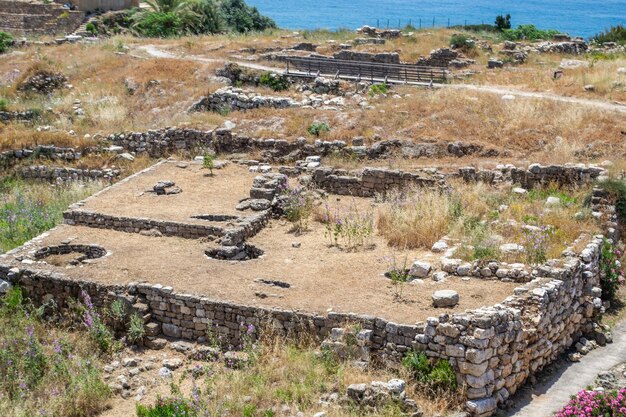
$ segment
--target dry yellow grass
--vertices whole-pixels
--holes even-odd
[[[530,159],[534,161],[595,161],[624,154],[624,134],[626,122],[621,114],[590,109],[580,106],[543,100],[525,99],[506,101],[494,94],[449,90],[425,90],[400,86],[393,91],[404,95],[402,99],[384,98],[371,99],[374,109],[366,110],[357,108],[354,103],[339,111],[292,109],[262,109],[246,112],[234,112],[226,116],[215,113],[186,113],[187,109],[195,100],[221,86],[208,80],[220,63],[172,59],[140,58],[139,47],[151,44],[175,54],[187,53],[208,58],[226,57],[246,47],[265,48],[290,46],[305,39],[327,46],[326,40],[350,40],[358,35],[351,33],[304,32],[304,36],[294,37],[288,32],[279,31],[265,34],[229,36],[207,36],[166,40],[113,37],[95,45],[71,44],[23,49],[20,54],[10,54],[0,64],[0,96],[7,96],[14,108],[53,108],[53,113],[46,122],[61,130],[74,130],[80,138],[86,133],[104,135],[121,130],[144,130],[178,125],[208,129],[221,125],[226,119],[235,121],[239,126],[238,131],[252,136],[293,139],[303,135],[311,141],[317,139],[307,134],[307,129],[313,121],[326,121],[332,129],[323,139],[348,139],[363,135],[370,144],[375,137],[409,139],[419,142],[464,140],[495,148],[503,154],[497,158]],[[552,81],[550,68],[562,58],[558,55],[531,55],[530,64],[500,71],[484,71],[472,80],[493,83],[525,89],[547,89],[547,84],[570,85],[568,72],[562,80]],[[41,65],[56,69],[67,75],[74,88],[57,92],[50,97],[22,97],[15,92],[16,79]],[[401,50],[405,60],[411,61],[437,47],[446,45],[453,30],[422,30],[409,37],[393,40],[382,46],[365,45],[356,49],[371,50]],[[589,69],[572,70],[577,80],[570,89],[577,90],[580,84],[601,79],[610,82],[608,75],[624,64],[622,59],[611,61],[598,61]],[[9,141],[13,147],[38,141],[26,128],[22,136],[1,137],[4,148]],[[74,100],[81,100],[86,117],[74,116]],[[131,96],[124,83],[127,78],[138,87]],[[477,59],[480,65],[488,56],[481,51]],[[599,80],[598,89],[593,94],[603,94]],[[300,98],[296,92],[281,93]],[[552,88],[553,92],[568,91]]]
[[[443,236],[447,233],[450,221],[450,208],[451,202],[449,197],[440,191],[428,189],[414,188],[407,190],[388,192],[383,198],[383,203],[378,208],[376,221],[378,232],[387,239],[390,246],[406,249],[423,248],[429,248]]]

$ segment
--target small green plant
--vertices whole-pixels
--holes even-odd
[[[402,365],[409,370],[418,383],[424,387],[428,388],[431,394],[438,394],[442,392],[451,392],[457,390],[457,382],[456,375],[449,361],[444,359],[439,359],[434,363],[426,356],[424,352],[416,351],[411,351],[403,358]]]
[[[624,285],[625,279],[620,260],[622,253],[608,240],[604,238],[602,246],[600,268],[600,280],[602,291],[602,297],[606,300],[611,300],[615,299],[619,286]]]
[[[232,111],[232,108],[227,104],[225,104],[217,108],[217,113],[224,117],[229,115]]]
[[[109,316],[115,321],[120,322],[124,322],[126,315],[126,309],[122,300],[117,299],[112,302],[109,309]]]
[[[321,215],[321,221],[324,225],[325,229],[325,235],[330,241],[331,246],[338,246],[340,237],[344,246],[348,249],[355,249],[358,247],[366,246],[374,231],[374,220],[372,211],[361,212],[353,201],[347,210],[340,211],[337,207],[333,212],[327,204],[324,205],[324,210]]]
[[[144,321],[142,317],[135,313],[131,315],[128,326],[127,337],[128,343],[135,344],[141,341],[145,336],[145,330]]]
[[[380,83],[372,84],[370,87],[369,92],[369,96],[372,97],[379,95],[387,94],[388,93],[390,89],[388,84],[383,82],[384,83]]]
[[[288,79],[286,76],[272,73],[270,72],[264,72],[259,79],[259,84],[270,88],[275,91],[283,91],[289,89],[290,84]]]
[[[7,111],[8,109],[9,102],[7,99],[1,98],[0,99],[0,111]]]
[[[285,216],[293,225],[292,229],[297,235],[308,229],[308,221],[313,209],[313,202],[311,197],[305,190],[300,187],[290,188],[286,186],[282,193],[281,207]]]
[[[199,417],[195,409],[189,400],[179,397],[158,397],[156,403],[150,406],[139,404],[136,405],[136,413],[137,417]]]
[[[215,154],[211,152],[205,151],[203,155],[203,168],[209,170],[211,177],[213,174],[213,170],[215,167],[215,160],[216,156]]]
[[[96,35],[98,34],[98,31],[94,23],[90,22],[86,24],[85,29],[88,32],[95,36]]]
[[[388,265],[388,271],[385,275],[391,280],[394,290],[394,298],[397,300],[402,300],[402,296],[405,283],[411,280],[409,273],[408,262],[408,254],[404,256],[402,263],[399,262],[395,253],[392,253],[391,256],[384,258]]]
[[[113,335],[94,306],[88,293],[82,290],[81,297],[83,301],[81,308],[83,311],[82,318],[84,327],[86,328],[89,335],[98,346],[102,353],[106,353],[111,352],[116,344]]]
[[[330,131],[330,127],[327,123],[323,122],[314,122],[308,127],[307,132],[311,135],[318,137],[321,135]]]
[[[8,49],[13,43],[13,37],[9,34],[5,32],[0,31],[0,54],[6,52]]]
[[[523,245],[525,250],[527,262],[531,265],[539,265],[547,261],[547,258],[549,238],[553,235],[554,231],[553,228],[545,225],[539,226],[529,226],[523,229],[524,237]]]

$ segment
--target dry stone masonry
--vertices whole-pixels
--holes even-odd
[[[242,110],[247,110],[266,107],[273,108],[282,108],[297,107],[302,104],[288,97],[281,97],[263,96],[254,92],[232,87],[223,87],[207,97],[203,97],[188,110],[193,111],[211,111],[218,112]]]
[[[39,166],[33,166],[25,167],[20,170],[20,174],[23,178],[53,182],[87,181],[98,180],[112,180],[120,175],[120,170],[116,169],[104,169],[100,170],[92,169],[84,169],[61,167],[54,167],[41,165]]]
[[[602,235],[579,242],[580,251],[566,250],[561,258],[533,268],[490,264],[480,270],[451,258],[449,249],[440,244],[438,250],[443,253],[440,265],[421,263],[413,268],[415,275],[425,277],[432,273],[473,274],[489,279],[505,277],[525,282],[500,304],[464,312],[444,313],[423,322],[402,324],[376,317],[336,312],[321,314],[236,304],[199,295],[178,293],[171,287],[156,284],[134,283],[119,285],[104,285],[86,280],[69,279],[61,273],[38,270],[32,262],[20,262],[18,267],[2,262],[17,250],[0,257],[0,279],[21,287],[37,304],[53,298],[62,309],[83,290],[89,293],[96,305],[104,305],[114,299],[122,299],[142,314],[148,322],[149,333],[148,344],[160,335],[203,342],[210,327],[225,345],[240,346],[250,323],[258,329],[269,323],[278,334],[297,336],[306,334],[316,336],[328,348],[365,363],[375,357],[390,362],[398,362],[411,349],[423,351],[428,357],[449,359],[461,385],[465,387],[466,408],[474,416],[489,417],[534,374],[553,361],[584,336],[591,341],[597,334],[597,318],[604,310],[599,289]],[[107,216],[82,210],[80,203],[64,214],[65,222],[134,232],[157,229],[160,233],[191,238],[212,235],[218,247],[206,252],[213,262],[251,259],[263,255],[262,249],[248,245],[245,241],[263,228],[269,219],[280,190],[285,185],[286,176],[269,172],[255,178],[250,193],[250,199],[270,201],[270,208],[247,217],[234,219],[236,226],[230,229],[216,227]],[[345,171],[319,167],[312,168],[312,181],[334,193],[370,196],[390,188],[412,185],[438,187],[445,185],[445,178],[435,170],[410,173],[394,170],[367,168],[351,176]],[[598,177],[602,172],[579,166],[547,167],[531,165],[522,176],[530,184],[556,180],[573,185]],[[604,224],[609,238],[618,239],[619,231],[614,203],[610,195],[595,188],[592,199],[593,214]],[[75,248],[68,242],[67,246],[49,247],[32,254],[35,259],[70,250],[90,256],[93,246]],[[459,295],[451,292],[434,293],[433,303],[448,306],[457,303]],[[354,395],[368,397],[369,387],[353,387]],[[390,381],[387,388],[395,391],[396,383]],[[499,271],[503,270],[516,271],[504,276]],[[350,334],[350,328],[360,329]]]

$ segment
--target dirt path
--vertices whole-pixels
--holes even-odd
[[[621,112],[626,114],[626,104],[564,96],[550,93],[540,92],[530,92],[507,87],[488,85],[458,84],[435,84],[431,87],[463,90],[467,90],[492,94],[502,95],[510,95],[516,97],[555,101],[571,104],[594,108],[600,110]],[[211,63],[220,62],[232,62],[244,67],[256,70],[276,72],[283,72],[283,68],[270,66],[244,61],[233,60],[229,61],[222,59],[209,58],[193,55],[176,55],[158,48],[156,45],[144,45],[137,48],[153,57],[159,58],[180,59]],[[428,83],[411,83],[417,85],[428,86]]]
[[[580,362],[569,365],[553,375],[548,380],[531,387],[526,387],[516,394],[513,400],[517,406],[507,413],[505,417],[548,417],[563,407],[569,400],[571,396],[593,384],[598,372],[606,371],[621,363],[626,362],[626,321],[622,321],[614,330],[613,343],[605,347],[594,350],[582,358]]]

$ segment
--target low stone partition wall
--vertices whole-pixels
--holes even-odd
[[[0,122],[23,121],[32,121],[40,117],[38,112],[27,110],[29,111],[0,111]]]
[[[6,167],[11,166],[22,160],[32,158],[44,158],[54,160],[62,160],[67,161],[78,160],[84,155],[94,152],[95,150],[91,148],[87,148],[80,150],[74,148],[64,147],[60,147],[52,145],[39,145],[33,148],[27,148],[4,151],[0,152],[0,166]]]
[[[266,107],[273,108],[280,108],[299,107],[301,104],[289,97],[271,96],[262,96],[257,93],[250,91],[246,91],[239,88],[225,87],[216,91],[212,94],[206,97],[202,97],[199,101],[192,105],[189,111],[211,111],[220,112],[225,110],[230,111],[247,110]]]
[[[418,172],[406,172],[398,170],[390,170],[382,168],[366,168],[355,172],[327,167],[316,168],[312,175],[312,179],[316,187],[333,194],[366,197],[373,197],[377,194],[390,190],[413,186],[422,187],[436,188],[445,186],[445,177],[433,170],[422,170]]]
[[[53,182],[88,181],[92,181],[101,179],[112,180],[120,175],[120,170],[116,169],[105,169],[101,170],[91,169],[82,169],[62,167],[55,167],[43,166],[32,166],[23,168],[18,172],[22,178],[27,179],[39,180]]]
[[[543,166],[539,164],[530,164],[528,169],[518,168],[512,165],[502,166],[493,170],[482,170],[471,167],[467,167],[459,169],[459,175],[467,182],[483,182],[491,184],[505,181],[520,185],[524,188],[529,189],[542,185],[547,185],[552,183],[562,186],[578,186],[592,182],[602,176],[607,172],[601,167],[571,164]]]
[[[132,233],[139,233],[143,231],[157,231],[166,236],[174,236],[191,239],[206,238],[217,238],[223,236],[225,232],[223,228],[215,226],[191,224],[186,223],[142,218],[109,215],[83,210],[70,210],[63,213],[63,223],[71,225],[83,226],[95,228],[107,229]]]

